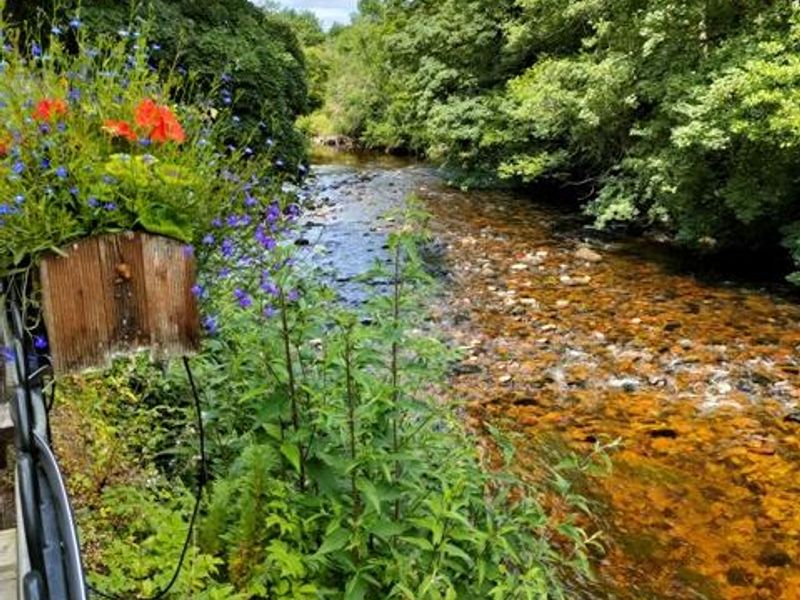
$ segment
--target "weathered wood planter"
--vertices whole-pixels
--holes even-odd
[[[181,242],[139,231],[88,238],[63,249],[64,256],[53,254],[42,260],[40,267],[44,320],[47,330],[54,371],[58,374],[72,373],[95,367],[108,366],[115,355],[132,353],[149,348],[155,357],[162,358],[195,352],[199,344],[200,328],[197,301],[192,292],[196,274],[195,258]]]

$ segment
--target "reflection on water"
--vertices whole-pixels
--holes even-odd
[[[388,223],[382,216],[412,191],[420,191],[434,217],[433,228],[446,247],[451,280],[442,319],[459,345],[469,348],[464,370],[452,380],[455,392],[469,400],[473,416],[507,424],[534,439],[552,433],[578,449],[589,447],[595,440],[621,438],[624,448],[615,455],[613,476],[593,482],[598,514],[607,532],[608,554],[597,562],[604,590],[590,597],[649,598],[800,599],[800,363],[798,359],[800,307],[790,298],[732,283],[714,284],[673,268],[641,245],[588,237],[576,220],[523,198],[483,192],[461,192],[442,188],[430,170],[401,161],[343,163],[339,157],[318,168],[310,192],[317,207],[309,214],[310,228],[327,248],[327,266],[341,269],[344,286],[381,255]],[[534,462],[533,445],[521,448],[520,460]],[[343,293],[359,297],[353,287]]]

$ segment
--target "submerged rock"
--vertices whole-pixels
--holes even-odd
[[[593,263],[596,263],[602,261],[602,256],[598,253],[594,251],[587,247],[580,247],[575,253],[575,257],[581,260]]]

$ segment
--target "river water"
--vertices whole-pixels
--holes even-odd
[[[780,290],[702,278],[668,260],[669,252],[641,242],[596,236],[578,218],[531,199],[502,193],[463,192],[445,187],[431,168],[394,159],[365,159],[344,155],[319,156],[306,192],[314,207],[306,217],[306,238],[317,247],[344,297],[355,303],[381,281],[356,282],[355,277],[385,255],[385,234],[393,225],[386,215],[410,193],[418,193],[433,216],[431,226],[443,251],[446,272],[444,300],[435,311],[439,324],[467,354],[451,380],[453,394],[468,401],[471,424],[491,423],[522,434],[518,459],[521,469],[535,470],[547,448],[566,447],[585,454],[598,441],[620,440],[611,475],[583,483],[596,518],[589,526],[603,529],[606,550],[595,557],[598,586],[579,595],[589,598],[654,599],[800,599],[800,333],[798,300]]]

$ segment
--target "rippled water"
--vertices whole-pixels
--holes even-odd
[[[669,263],[665,252],[637,242],[599,240],[573,217],[526,198],[494,193],[453,191],[442,186],[431,169],[394,160],[365,161],[339,156],[315,167],[316,179],[307,190],[316,207],[307,217],[307,237],[323,246],[323,260],[347,298],[357,303],[368,287],[382,282],[356,283],[352,278],[384,256],[385,233],[392,225],[383,216],[412,192],[419,192],[434,216],[432,227],[443,245],[450,274],[442,323],[469,354],[452,383],[456,393],[469,400],[473,419],[492,421],[523,432],[532,443],[520,447],[523,467],[545,435],[585,450],[598,439],[621,439],[612,476],[592,481],[591,491],[608,550],[597,562],[600,586],[587,597],[781,599],[800,598],[800,388],[800,308],[793,297],[734,283],[711,283]]]

